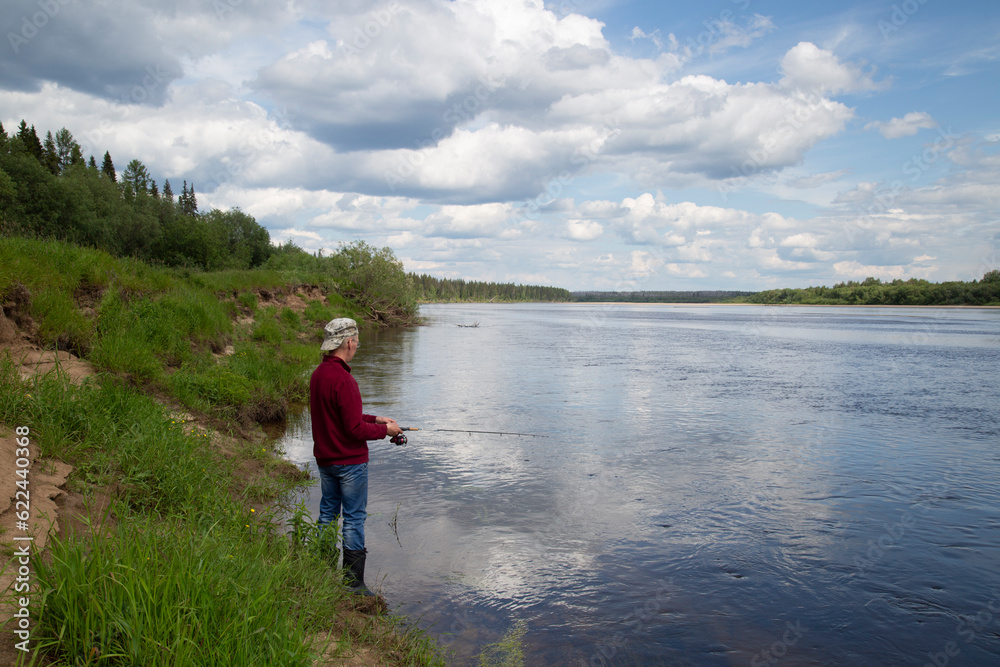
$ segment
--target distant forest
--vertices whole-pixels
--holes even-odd
[[[573,300],[580,302],[599,302],[603,301],[618,302],[649,303],[716,303],[728,301],[741,297],[752,296],[755,292],[739,291],[614,291],[610,292],[590,291],[572,292]]]
[[[797,289],[789,288],[764,291],[740,298],[741,302],[757,304],[870,305],[1000,305],[1000,269],[987,271],[980,280],[933,283],[921,279],[895,280],[884,282],[877,278],[871,277],[861,282],[852,281],[836,284],[832,287],[812,287]]]
[[[564,302],[573,300],[571,293],[567,289],[532,285],[471,281],[438,278],[427,275],[411,275],[417,299],[424,302]]]
[[[934,283],[920,279],[882,281],[872,276],[863,281],[851,281],[836,284],[832,287],[785,288],[757,292],[741,291],[699,291],[573,292],[573,300],[583,302],[610,301],[644,303],[737,303],[760,304],[847,305],[1000,305],[1000,270],[989,270],[981,279],[968,282],[957,281]]]

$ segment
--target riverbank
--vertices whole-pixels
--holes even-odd
[[[5,664],[98,664],[116,655],[121,664],[444,665],[444,651],[401,618],[362,607],[343,587],[341,575],[308,538],[311,521],[299,513],[298,529],[287,534],[281,522],[296,512],[286,499],[309,478],[270,447],[257,422],[284,416],[289,404],[307,397],[307,370],[315,365],[323,323],[339,315],[364,320],[358,308],[338,294],[322,275],[269,271],[190,272],[159,268],[60,243],[3,238],[0,251],[0,454],[11,454],[0,466],[5,511],[0,515],[0,542],[7,577],[28,568],[23,581],[7,581],[0,659]],[[24,543],[35,543],[27,556],[20,551]]]

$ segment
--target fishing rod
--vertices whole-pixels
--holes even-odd
[[[422,429],[424,430],[435,432],[452,432],[474,434],[472,433],[481,434],[507,435],[523,437],[540,437],[544,438],[549,436],[539,434],[514,432],[492,431],[467,429]],[[396,445],[405,445],[407,441],[406,436],[400,433],[389,440]],[[423,430],[417,427],[400,427],[400,431],[418,431]]]

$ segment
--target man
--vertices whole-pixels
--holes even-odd
[[[327,324],[321,349],[324,354],[322,361],[313,373],[310,382],[310,405],[314,452],[320,475],[322,495],[318,525],[322,528],[343,515],[342,535],[344,558],[345,580],[356,594],[374,596],[364,583],[366,551],[364,544],[364,525],[366,518],[368,471],[368,441],[398,435],[402,431],[394,419],[363,414],[359,388],[349,365],[359,347],[359,332],[355,320],[338,317]]]

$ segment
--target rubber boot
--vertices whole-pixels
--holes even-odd
[[[352,550],[344,549],[345,584],[351,589],[353,593],[360,595],[375,597],[375,593],[369,590],[365,584],[364,577],[366,554],[366,549],[356,550]]]

